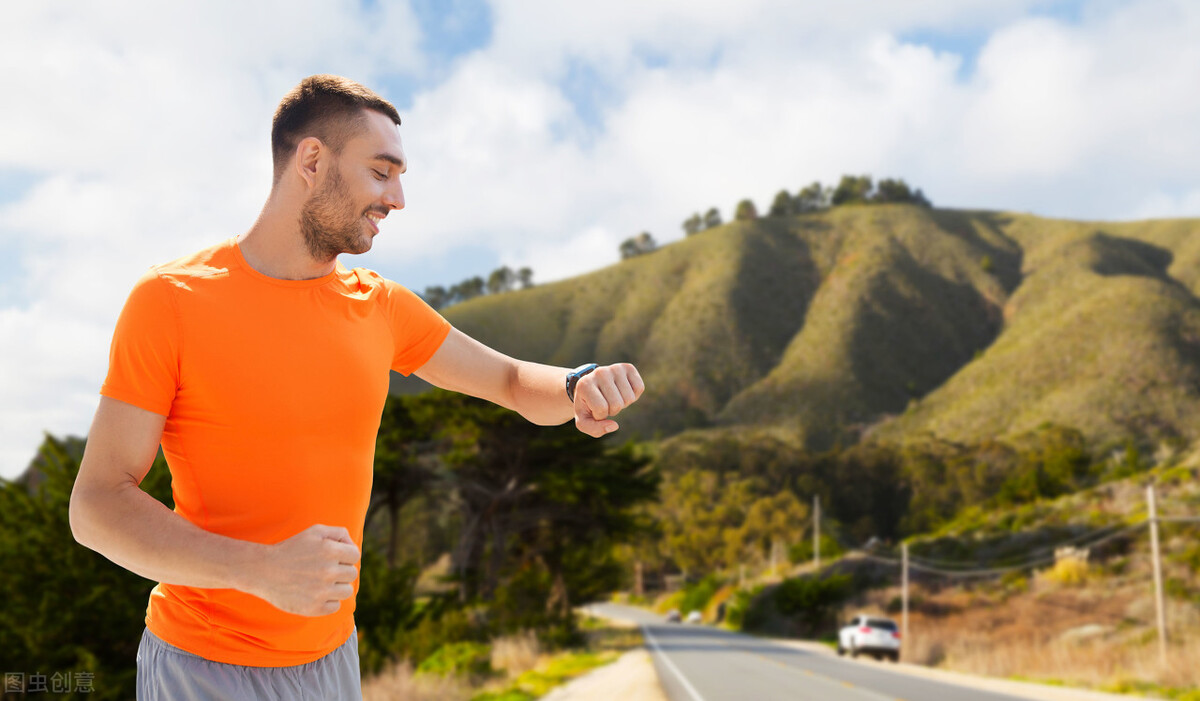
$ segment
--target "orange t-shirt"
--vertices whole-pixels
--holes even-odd
[[[135,285],[117,322],[103,395],[167,416],[161,442],[171,473],[175,511],[202,529],[238,539],[271,545],[317,523],[345,527],[360,548],[372,482],[374,447],[392,368],[406,375],[422,367],[449,334],[450,324],[412,292],[367,270],[342,268],[318,279],[298,281],[273,279],[250,268],[234,239],[148,271]],[[284,612],[264,600],[241,591],[160,584],[151,593],[146,620],[148,628],[168,643],[211,660],[242,665],[273,667],[310,663],[337,648],[353,631],[354,598],[346,600],[335,614],[309,618]]]

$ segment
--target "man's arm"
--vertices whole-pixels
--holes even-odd
[[[285,611],[312,616],[336,612],[342,600],[351,597],[359,551],[344,528],[317,524],[278,544],[264,545],[231,538],[205,531],[174,512],[139,488],[157,453],[166,417],[103,396],[92,425],[70,503],[70,525],[77,541],[131,571],[154,581],[203,588],[233,588],[259,596]]]
[[[635,367],[626,363],[603,366],[582,378],[576,387],[574,406],[565,393],[565,380],[569,369],[516,360],[484,345],[454,328],[438,350],[415,374],[422,379],[438,387],[479,397],[516,411],[532,422],[541,425],[557,425],[574,418],[579,430],[596,438],[617,430],[618,424],[610,418],[637,400],[644,390],[643,382]]]

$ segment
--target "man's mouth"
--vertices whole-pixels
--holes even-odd
[[[372,225],[375,233],[379,233],[379,223],[386,215],[371,212],[367,212],[366,217]]]

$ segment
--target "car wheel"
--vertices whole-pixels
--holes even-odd
[[[844,656],[845,652],[846,652],[839,642],[837,646],[836,651],[838,656]]]
[[[895,651],[890,653],[889,657],[891,662],[898,663],[900,655],[899,651]]]

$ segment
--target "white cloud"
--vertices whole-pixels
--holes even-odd
[[[240,3],[230,0],[195,4],[123,2],[94,5],[60,2],[23,3],[7,9],[0,31],[0,93],[21,98],[7,102],[0,116],[0,168],[32,172],[35,179],[21,197],[0,207],[0,244],[20,254],[19,281],[4,281],[31,302],[0,309],[0,476],[13,476],[30,461],[43,432],[83,434],[87,429],[106,367],[108,342],[119,308],[137,276],[149,266],[243,231],[253,220],[270,184],[269,141],[270,116],[279,97],[307,73],[338,72],[368,81],[385,72],[421,69],[416,23],[406,3],[380,3],[378,10],[366,15],[355,2]]]
[[[678,238],[682,219],[715,204],[728,218],[736,201],[749,195],[765,210],[776,191],[855,172],[906,178],[941,205],[1016,209],[1083,218],[1200,215],[1200,90],[1200,5],[1182,0],[1133,0],[1081,4],[1075,21],[1045,15],[1041,0],[796,3],[783,0],[579,4],[495,0],[492,43],[436,70],[445,77],[413,97],[401,129],[410,161],[406,211],[389,216],[375,250],[353,263],[394,270],[473,248],[511,267],[530,266],[541,283],[615,262],[620,240],[647,229],[662,243]],[[394,74],[432,70],[406,2],[309,1],[247,4],[230,0],[188,5],[131,0],[99,6],[58,1],[14,4],[0,28],[0,92],[19,98],[0,113],[0,168],[36,174],[19,199],[0,205],[0,249],[17,252],[24,300],[0,311],[0,474],[10,476],[28,461],[43,431],[83,433],[96,402],[113,322],[129,287],[144,268],[240,232],[251,223],[269,188],[268,130],[271,113],[281,94],[309,72],[337,72],[370,84]],[[978,61],[901,41],[915,32],[984,36]],[[579,115],[563,82],[577,74],[591,75],[596,114]],[[464,269],[444,285],[487,270]]]

